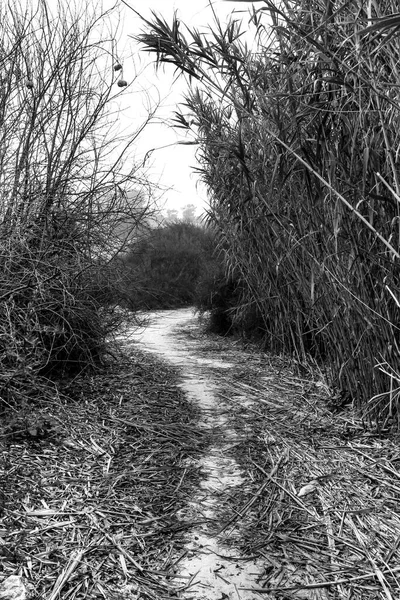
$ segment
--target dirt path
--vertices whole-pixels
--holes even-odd
[[[299,376],[297,367],[288,360],[245,349],[240,344],[203,335],[190,310],[174,310],[155,314],[146,330],[136,335],[141,347],[161,357],[180,371],[182,389],[201,410],[200,426],[210,435],[210,444],[200,463],[203,477],[188,506],[180,511],[183,522],[195,522],[177,567],[181,581],[191,583],[182,598],[198,600],[242,599],[367,600],[400,598],[400,517],[399,454],[397,436],[383,436],[365,427],[352,408],[332,410],[334,400],[318,369],[312,377]]]
[[[66,380],[52,397],[8,409],[0,423],[0,583],[9,576],[21,576],[33,590],[32,599],[111,600],[241,600],[398,600],[400,596],[400,458],[398,433],[387,430],[384,435],[364,426],[351,407],[332,412],[332,398],[318,370],[304,378],[293,360],[267,355],[233,340],[205,334],[190,311],[166,311],[152,316],[149,328],[128,336],[122,332],[109,361],[101,371]]]
[[[189,506],[182,514],[182,519],[202,523],[193,529],[187,544],[187,556],[178,566],[182,582],[190,581],[190,585],[183,597],[199,600],[212,600],[233,599],[252,600],[261,595],[244,589],[257,586],[257,581],[263,570],[263,561],[246,558],[233,544],[227,545],[226,532],[217,534],[225,525],[219,521],[218,510],[224,503],[224,496],[233,494],[236,487],[244,485],[244,475],[232,452],[239,440],[231,421],[230,407],[218,397],[218,370],[234,370],[234,364],[224,359],[200,355],[201,346],[198,339],[180,335],[179,330],[192,327],[195,317],[190,309],[159,312],[153,315],[147,328],[135,335],[142,349],[155,353],[180,370],[182,379],[181,386],[189,399],[201,408],[200,427],[209,432],[211,442],[199,465],[203,474],[203,479]],[[240,536],[240,529],[234,528],[228,532],[230,541]]]

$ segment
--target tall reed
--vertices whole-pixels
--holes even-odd
[[[351,397],[367,417],[381,423],[398,414],[400,299],[399,279],[400,191],[399,183],[400,109],[398,100],[400,45],[396,20],[386,18],[397,10],[392,2],[349,1],[333,3],[315,0],[271,2],[266,0],[251,15],[257,50],[250,52],[243,40],[239,22],[233,20],[224,28],[217,21],[209,36],[183,29],[176,17],[172,26],[156,15],[139,38],[148,50],[156,52],[158,62],[171,62],[188,75],[187,105],[195,117],[201,174],[210,191],[210,219],[217,227],[228,257],[227,267],[241,281],[242,296],[231,314],[238,324],[248,325],[250,319],[270,351],[292,353],[302,362],[311,354],[325,365],[331,382],[343,396]]]

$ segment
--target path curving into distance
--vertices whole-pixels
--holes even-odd
[[[191,309],[179,309],[162,311],[152,314],[148,326],[134,333],[133,338],[143,350],[154,353],[178,369],[181,375],[181,386],[190,401],[197,404],[201,411],[200,426],[210,433],[212,442],[199,462],[204,476],[188,507],[191,521],[203,523],[193,529],[188,539],[186,556],[179,564],[179,573],[183,582],[192,581],[190,587],[181,597],[188,600],[254,600],[263,596],[247,589],[257,586],[257,581],[263,569],[262,561],[250,560],[242,556],[230,543],[228,547],[222,543],[228,533],[212,533],[223,527],[223,523],[217,524],[217,508],[223,494],[232,491],[243,483],[243,473],[230,451],[237,441],[237,434],[229,423],[230,407],[218,397],[218,369],[230,369],[234,366],[230,363],[200,351],[201,342],[179,332],[183,328],[190,327],[196,318]],[[240,536],[239,530],[229,531],[230,540]]]

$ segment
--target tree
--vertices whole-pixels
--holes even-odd
[[[186,205],[185,205],[182,210],[182,218],[184,221],[193,223],[196,222],[196,212],[197,208],[195,204],[190,204],[190,203]]]
[[[142,198],[149,198],[151,189],[131,155],[137,136],[150,117],[135,131],[123,137],[118,134],[119,124],[118,102],[126,83],[122,78],[115,37],[111,32],[109,13],[103,13],[88,5],[76,11],[60,0],[53,15],[45,0],[41,0],[35,5],[13,2],[0,7],[0,235],[0,394],[12,384],[15,395],[25,394],[24,378],[63,367],[83,368],[98,358],[108,333],[115,323],[113,315],[104,308],[113,296],[118,282],[117,274],[107,267],[111,257],[125,245],[130,234],[121,237],[121,227],[127,223],[134,229],[148,212]],[[128,193],[131,188],[139,191],[133,196]]]
[[[166,220],[169,222],[174,222],[178,221],[178,211],[175,209],[167,209],[166,214]]]
[[[94,13],[86,7],[75,14],[61,1],[54,17],[45,1],[40,1],[36,7],[22,9],[16,2],[11,9],[3,7],[0,26],[1,37],[0,62],[2,77],[0,96],[0,182],[3,201],[0,209],[4,227],[9,230],[25,229],[27,225],[35,223],[48,229],[54,216],[59,220],[61,213],[66,213],[76,219],[81,229],[85,230],[87,243],[92,242],[94,230],[106,233],[103,242],[108,238],[110,226],[114,228],[117,222],[136,215],[136,202],[124,192],[138,180],[138,164],[126,162],[127,152],[136,139],[138,132],[125,138],[118,137],[118,98],[121,94],[121,71],[114,68],[119,65],[114,36],[105,35],[104,28],[109,14]]]
[[[210,265],[214,263],[215,240],[212,231],[189,222],[178,221],[156,228],[150,229],[143,237],[133,244],[123,260],[131,272],[130,278],[129,291],[134,303],[139,305],[143,308],[162,308],[184,306],[194,304],[197,294],[197,287],[204,273],[210,269]]]

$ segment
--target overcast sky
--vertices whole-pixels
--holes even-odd
[[[202,207],[206,204],[206,193],[203,186],[196,186],[197,178],[192,171],[192,167],[196,165],[194,146],[180,146],[176,144],[182,134],[168,126],[167,122],[173,115],[185,89],[184,82],[174,81],[171,68],[165,75],[161,69],[156,73],[152,64],[152,56],[142,52],[131,59],[131,63],[135,60],[137,66],[141,64],[144,69],[138,81],[155,101],[159,95],[161,102],[157,123],[148,126],[141,136],[139,150],[142,155],[149,150],[155,148],[151,158],[151,177],[165,187],[174,188],[165,193],[164,199],[167,203],[167,207],[179,209],[190,202]],[[150,17],[152,9],[171,22],[175,9],[182,22],[190,26],[203,27],[213,23],[213,14],[208,0],[127,0],[129,5],[145,17]],[[134,41],[128,35],[137,35],[143,27],[143,23],[127,8],[121,5],[123,25],[120,47],[124,47],[127,54],[130,43],[135,53]],[[220,20],[224,22],[233,10],[247,11],[250,5],[221,0],[214,0],[213,7]],[[128,81],[130,70],[129,59],[124,58],[124,76]],[[132,114],[127,106],[126,114]],[[145,93],[141,99],[145,102]],[[139,100],[137,94],[135,102]]]
[[[162,202],[166,203],[166,207],[179,210],[187,204],[195,204],[199,206],[199,213],[206,204],[206,192],[204,187],[197,185],[198,179],[191,168],[196,165],[195,147],[178,145],[176,141],[184,139],[184,130],[176,130],[168,125],[183,98],[186,87],[183,79],[174,80],[172,67],[165,72],[161,69],[156,72],[151,55],[140,50],[133,38],[145,28],[140,18],[120,0],[102,0],[102,9],[107,10],[116,7],[111,18],[118,23],[118,11],[120,15],[120,33],[118,47],[123,68],[123,76],[129,85],[121,96],[123,119],[123,128],[127,130],[142,122],[148,104],[155,105],[160,102],[155,121],[144,129],[136,145],[136,152],[138,160],[154,149],[147,164],[149,177],[163,188],[171,188],[165,192]],[[209,0],[126,0],[129,5],[146,18],[151,18],[151,11],[158,13],[171,23],[175,10],[182,23],[202,29],[214,23],[214,17]],[[248,23],[248,10],[251,4],[234,2],[225,0],[212,0],[213,9],[221,22],[226,22],[229,16],[234,10],[243,15],[244,22]],[[78,8],[82,8],[83,0],[59,0]],[[47,0],[52,10],[56,10],[58,0],[51,0]],[[136,72],[141,73],[135,80]],[[98,9],[96,0],[92,0]]]

